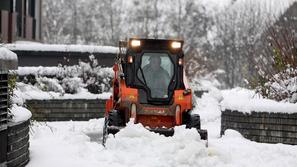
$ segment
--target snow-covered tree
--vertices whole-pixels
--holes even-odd
[[[255,42],[258,41],[263,31],[268,24],[273,14],[272,2],[251,0],[233,1],[225,1],[223,7],[211,7],[211,2],[204,0],[153,0],[147,1],[132,0],[43,0],[43,32],[44,42],[51,43],[67,43],[110,45],[117,46],[119,40],[137,36],[137,37],[154,38],[179,38],[185,41],[184,49],[187,61],[186,69],[191,78],[219,69],[225,70],[225,76],[219,80],[224,83],[225,87],[243,86],[246,85],[246,80],[251,80],[257,72],[256,63],[262,58],[257,54]]]

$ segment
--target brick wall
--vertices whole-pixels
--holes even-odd
[[[8,127],[7,146],[8,144],[7,151],[7,167],[12,167],[25,166],[29,161],[29,130],[30,118],[29,120],[22,122],[14,123],[10,123],[9,122]]]
[[[226,129],[232,129],[236,130],[242,134],[246,138],[254,141],[268,143],[280,143],[297,145],[297,108],[295,113],[290,114],[286,113],[279,113],[257,112],[252,112],[249,114],[237,111],[233,111],[229,110],[222,111],[221,124],[221,136]]]
[[[105,106],[105,101],[107,100],[95,99],[63,99],[59,100],[55,99],[50,99],[52,100],[27,100],[26,102],[28,109],[32,112],[32,116],[34,120],[41,121],[70,121],[68,120],[85,121],[90,119],[99,118],[100,118],[104,116]]]

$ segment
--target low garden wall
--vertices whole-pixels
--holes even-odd
[[[7,134],[7,157],[6,155],[7,161],[7,167],[14,167],[25,166],[29,161],[29,129],[30,119],[27,120],[22,122],[13,123],[9,123],[8,125]]]
[[[18,66],[58,66],[58,64],[73,65],[77,65],[80,59],[82,61],[89,60],[89,56],[92,55],[99,60],[98,65],[106,67],[110,67],[114,64],[114,60],[118,51],[117,47],[108,46],[76,45],[63,45],[55,44],[57,45],[47,44],[5,44],[4,47],[8,48],[18,55]],[[1,61],[0,64],[1,66]]]
[[[1,133],[1,141],[0,145],[1,149],[1,158],[0,167],[18,167],[25,166],[29,161],[29,129],[30,119],[27,120],[15,123],[9,122],[7,125],[7,129],[2,129],[0,135]]]
[[[34,120],[41,121],[67,121],[71,120],[80,121],[86,121],[90,119],[99,118],[103,117],[104,116],[105,106],[105,101],[107,100],[99,99],[52,99],[48,100],[26,100],[26,104],[28,108],[32,113],[32,117]]]
[[[221,135],[223,135],[226,129],[232,129],[236,130],[242,134],[246,138],[254,141],[268,143],[280,143],[296,145],[297,143],[297,107],[296,109],[296,113],[284,113],[262,112],[253,112],[247,113],[235,110],[226,109],[222,111],[221,120]]]

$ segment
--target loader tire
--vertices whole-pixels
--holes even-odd
[[[124,125],[124,121],[121,116],[119,111],[118,110],[114,110],[109,112],[108,121],[108,125],[111,126],[122,126]]]
[[[193,128],[200,129],[201,128],[200,123],[200,116],[197,114],[192,114],[194,115],[190,115],[189,119],[186,125],[186,128]]]
[[[202,140],[208,140],[208,134],[207,130],[201,129],[199,130],[198,131],[198,132]]]

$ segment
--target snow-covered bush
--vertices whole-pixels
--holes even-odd
[[[111,90],[111,83],[113,75],[113,72],[111,68],[104,68],[98,65],[98,61],[93,55],[89,55],[89,62],[79,61],[78,65],[71,66],[61,65],[61,64],[56,67],[19,67],[18,72],[18,81],[22,82],[26,84],[34,85],[44,91],[52,91],[57,92],[62,94],[67,93],[74,94],[79,92],[81,88],[86,88],[89,92],[97,94],[99,93],[108,92]]]
[[[106,92],[110,91],[111,87],[112,74],[113,72],[111,68],[103,68],[99,66],[97,61],[92,54],[89,58],[91,60],[88,63],[80,61],[79,64],[80,69],[81,73],[80,75],[83,80],[83,82],[87,85],[86,87],[90,93],[99,93]]]
[[[19,75],[18,78],[20,79],[17,79],[23,82],[23,83],[28,84],[35,85],[37,81],[36,80],[36,76],[33,74],[29,74],[27,75]]]
[[[288,28],[271,27],[268,31],[269,36],[268,41],[270,45],[272,52],[270,55],[272,60],[272,69],[268,70],[259,70],[261,79],[256,88],[259,93],[264,97],[272,99],[279,101],[285,101],[293,103],[297,103],[297,37],[294,31]]]
[[[76,77],[72,78],[66,77],[68,78],[64,78],[62,81],[62,86],[66,94],[67,93],[73,94],[78,93],[81,83],[82,83],[80,78]]]
[[[265,97],[279,101],[285,101],[293,103],[297,103],[297,68],[287,68],[287,69],[274,75],[271,77],[269,79],[263,86],[259,86],[257,90]]]
[[[58,92],[64,94],[65,92],[63,88],[60,84],[58,80],[55,78],[39,77],[41,78],[37,78],[37,84],[36,86],[42,90],[45,91],[51,91]]]

